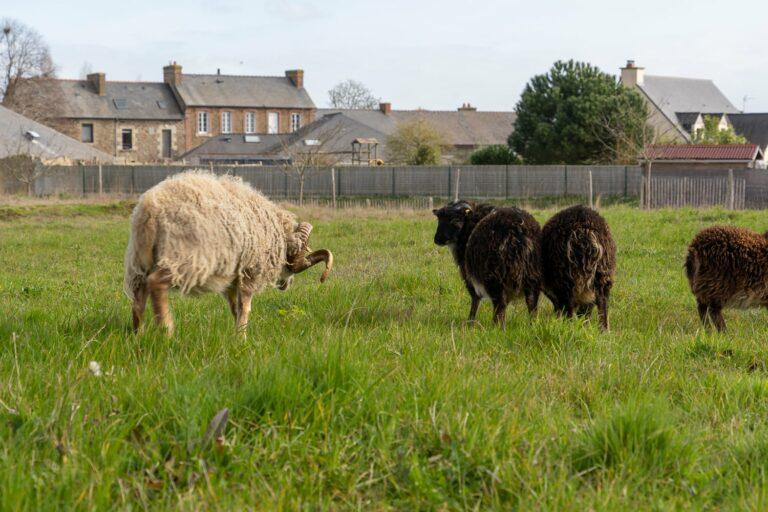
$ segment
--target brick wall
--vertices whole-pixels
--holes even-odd
[[[245,133],[245,117],[247,112],[254,112],[256,116],[256,134],[267,134],[267,117],[269,112],[277,112],[279,117],[278,127],[280,133],[290,133],[290,118],[292,113],[299,113],[302,117],[302,126],[311,123],[314,119],[314,109],[273,109],[225,108],[188,107],[185,114],[186,150],[190,150],[202,144],[212,136],[221,134],[221,112],[231,112],[231,133]],[[197,129],[197,114],[202,111],[209,113],[209,133],[205,135],[199,135]]]
[[[171,130],[171,140],[172,158],[178,157],[186,151],[185,140],[185,125],[183,121],[161,121],[129,120],[121,121],[98,119],[67,119],[56,122],[54,128],[80,142],[82,125],[87,123],[93,125],[94,147],[110,155],[115,156],[128,163],[141,162],[145,163],[162,161],[162,131],[166,129]],[[131,129],[133,133],[133,148],[129,150],[122,150],[122,129]]]

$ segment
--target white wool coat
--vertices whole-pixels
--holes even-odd
[[[280,208],[239,179],[229,176],[217,176],[206,172],[190,171],[173,176],[153,187],[141,196],[132,214],[130,238],[125,257],[125,293],[133,299],[135,287],[145,283],[147,275],[157,269],[163,269],[170,274],[172,287],[179,289],[182,293],[222,292],[235,281],[241,278],[254,293],[277,282],[289,257],[300,250],[300,242],[295,235],[298,224],[294,215]]]

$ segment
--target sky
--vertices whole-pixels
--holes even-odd
[[[512,110],[530,76],[545,72],[557,60],[575,59],[589,62],[614,75],[629,58],[652,74],[712,79],[736,106],[753,112],[768,111],[768,29],[762,1],[752,0],[713,1],[645,0],[639,2],[566,0],[505,1],[411,0],[254,0],[243,2],[226,0],[34,1],[0,0],[0,17],[13,17],[36,29],[49,44],[61,77],[78,78],[86,63],[94,71],[104,71],[108,79],[162,81],[162,67],[174,59],[191,73],[280,75],[287,69],[305,69],[305,85],[318,107],[327,106],[328,90],[341,80],[354,79],[365,83],[376,96],[400,109],[454,110],[466,101],[482,110]]]

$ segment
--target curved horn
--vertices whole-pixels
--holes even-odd
[[[320,262],[325,262],[325,269],[320,279],[321,284],[326,280],[333,266],[333,256],[331,252],[325,249],[321,249],[311,253],[301,260],[289,266],[289,268],[294,274],[298,274]]]
[[[308,240],[313,227],[310,223],[305,222],[301,222],[298,226],[296,231],[296,235],[300,241],[302,249],[307,247]]]

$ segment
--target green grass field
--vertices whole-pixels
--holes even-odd
[[[762,212],[671,210],[648,213],[621,205],[604,209],[618,244],[618,271],[610,306],[612,331],[603,335],[593,323],[555,319],[550,302],[542,296],[538,318],[529,321],[522,301],[510,306],[506,332],[493,328],[489,304],[481,306],[479,328],[464,326],[470,302],[447,250],[432,245],[435,223],[431,214],[303,212],[315,225],[312,247],[329,247],[336,255],[336,268],[326,285],[318,284],[319,268],[298,276],[289,292],[269,290],[256,298],[247,340],[237,336],[222,297],[171,298],[178,331],[170,340],[153,328],[137,338],[130,333],[130,306],[122,291],[122,260],[128,232],[126,205],[61,206],[0,209],[0,506],[5,510],[86,509],[362,509],[366,510],[503,509],[535,510],[766,509],[768,505],[768,329],[765,311],[725,312],[730,331],[722,336],[701,330],[682,267],[686,246],[697,230],[717,222],[763,230],[768,227]],[[218,410],[231,410],[224,439],[205,444],[205,429]],[[537,219],[544,222],[555,210],[536,210]],[[101,364],[101,377],[88,370],[91,360]]]

